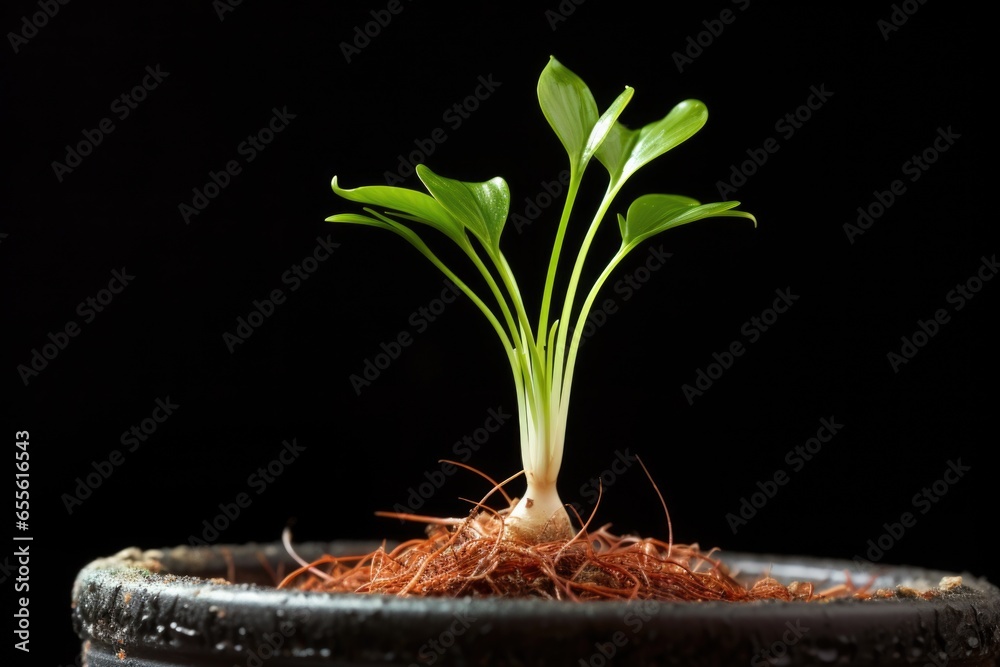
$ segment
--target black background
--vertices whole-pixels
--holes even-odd
[[[561,21],[556,0],[531,8],[406,2],[349,62],[342,51],[387,3],[242,4],[220,14],[220,2],[66,4],[15,51],[9,33],[20,33],[39,5],[15,1],[5,11],[3,124],[7,137],[0,258],[3,267],[4,437],[13,476],[14,431],[30,431],[31,655],[17,664],[69,665],[78,650],[68,607],[73,576],[88,561],[133,545],[148,548],[185,544],[242,491],[253,500],[219,537],[220,542],[272,541],[291,520],[298,540],[412,537],[421,528],[373,515],[399,504],[498,408],[514,414],[514,389],[497,338],[468,299],[452,304],[420,334],[408,317],[440,295],[443,278],[411,246],[378,230],[330,225],[325,216],[358,208],[334,196],[328,184],[335,174],[346,187],[377,184],[438,127],[448,136],[426,161],[437,173],[472,181],[504,176],[516,214],[567,166],[565,154],[537,107],[536,80],[551,54],[589,83],[602,110],[628,83],[636,94],[621,120],[632,127],[657,120],[685,97],[704,100],[711,117],[699,135],[638,172],[611,211],[648,192],[674,192],[716,202],[719,183],[770,137],[780,146],[734,195],[761,223],[719,218],[682,228],[646,243],[622,263],[604,292],[620,307],[586,342],[577,369],[561,488],[564,501],[588,502],[579,490],[624,452],[640,455],[667,499],[676,540],[731,550],[853,558],[909,510],[917,519],[880,559],[1000,578],[985,537],[996,524],[992,466],[997,358],[994,317],[1000,285],[991,280],[961,310],[946,296],[996,254],[985,121],[977,113],[991,78],[975,12],[938,3],[877,3],[851,12],[836,4],[721,2],[662,7],[662,18],[635,2],[564,2]],[[665,538],[665,519],[650,482],[635,465],[608,487],[596,521]],[[509,225],[502,244],[535,312],[558,210],[554,205],[520,233]],[[771,305],[779,288],[799,298],[693,405],[680,390],[734,341],[748,342],[740,327]],[[513,417],[468,461],[498,479],[520,469]],[[480,478],[459,472],[420,511],[457,516],[488,489]],[[359,395],[348,380],[403,330],[414,342]],[[222,337],[276,288],[288,298],[231,354]],[[781,469],[790,480],[735,535],[726,517]],[[940,308],[951,318],[897,373],[886,358]],[[907,188],[853,244],[843,228],[898,178]],[[178,209],[233,159],[242,171],[187,224]],[[627,300],[611,287],[661,245],[673,257]],[[72,319],[81,330],[27,385],[18,370]],[[129,452],[119,438],[167,398],[179,407],[141,446]],[[52,167],[107,117],[116,126],[72,172],[57,178]],[[90,323],[76,309],[122,268],[135,278]],[[125,461],[69,514],[64,498],[116,449]],[[306,449],[261,493],[247,481],[292,439]],[[799,471],[784,456],[816,433],[824,417],[844,427]],[[295,291],[281,277],[327,238],[340,247]],[[169,73],[124,120],[111,108],[114,100],[142,82],[148,67]],[[290,121],[250,163],[237,147],[268,124],[275,110],[287,109]],[[959,136],[915,182],[902,166],[948,129]],[[942,477],[952,460],[970,468],[925,514],[912,498]],[[476,91],[480,76],[500,83],[457,128],[442,115]],[[775,124],[808,101],[813,86],[831,94],[790,137]],[[578,206],[577,234],[604,185],[603,169],[593,166]],[[617,247],[613,218],[598,237],[587,276]],[[678,69],[676,58],[701,34],[702,52]],[[14,573],[0,574],[6,609],[14,606]],[[907,22],[884,35],[895,6]]]

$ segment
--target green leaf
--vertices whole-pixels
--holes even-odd
[[[750,219],[756,224],[756,219],[748,212],[732,210],[741,202],[732,201],[703,204],[692,198],[677,195],[661,194],[651,194],[638,197],[628,209],[627,217],[618,216],[624,245],[631,247],[654,235],[678,226],[710,217],[742,217]]]
[[[509,211],[510,195],[506,182],[499,176],[485,182],[464,182],[440,176],[421,164],[416,167],[418,176],[432,196],[453,218],[468,229],[486,248],[499,253],[499,241]]]
[[[598,120],[592,130],[582,154],[581,163],[587,163],[603,143],[607,137],[614,129],[617,124],[617,120],[631,99],[634,92],[633,88],[626,86],[626,88]]]
[[[377,217],[373,217],[359,214],[337,214],[326,218],[326,222],[356,224],[374,227],[392,232],[402,237],[416,247],[433,261],[436,260],[416,233],[405,225],[377,213],[372,209],[366,207],[366,211]]]
[[[560,140],[568,154],[572,165],[579,166],[585,153],[595,125],[599,118],[597,105],[591,92],[583,80],[551,56],[549,62],[541,73],[537,86],[537,93],[541,109],[546,119]]]
[[[595,154],[597,158],[605,167],[613,179],[623,173],[624,166],[630,155],[639,132],[638,130],[632,130],[617,121],[611,129]]]
[[[357,224],[370,224],[373,226],[378,226],[385,227],[385,224],[371,217],[358,214],[337,214],[324,218],[326,222],[354,223]]]
[[[442,232],[460,245],[466,245],[468,241],[464,234],[464,228],[439,202],[427,194],[413,190],[391,186],[365,186],[352,189],[343,189],[338,184],[335,175],[331,184],[335,193],[348,200],[406,214],[409,219],[429,225]],[[334,222],[360,222],[357,220],[339,219]]]
[[[663,119],[649,124],[638,130],[631,130],[617,122],[596,153],[596,157],[608,170],[614,182],[623,182],[641,167],[689,138],[699,131],[707,121],[708,113],[704,104],[697,100],[689,99],[679,103]]]
[[[395,231],[393,227],[387,223],[372,217],[359,214],[338,214],[327,217],[324,221],[328,222],[343,223],[359,224]]]

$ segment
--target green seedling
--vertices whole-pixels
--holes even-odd
[[[581,274],[597,232],[623,186],[636,171],[694,135],[707,121],[707,108],[694,98],[680,102],[663,118],[638,129],[630,129],[617,120],[635,92],[628,85],[601,115],[591,92],[582,79],[551,57],[538,80],[537,92],[541,110],[568,154],[570,174],[565,201],[557,227],[536,320],[530,318],[519,286],[499,245],[509,211],[510,191],[500,176],[484,182],[464,182],[439,175],[421,163],[415,170],[427,192],[392,186],[365,186],[345,190],[334,176],[331,187],[339,197],[364,205],[363,212],[341,213],[327,218],[329,222],[367,225],[393,232],[408,241],[465,293],[487,318],[507,353],[516,392],[520,433],[520,448],[527,489],[505,516],[503,537],[532,543],[573,537],[575,533],[556,487],[563,454],[574,372],[586,319],[602,287],[617,265],[644,240],[670,229],[705,218],[731,216],[757,220],[749,213],[737,210],[738,201],[703,204],[693,198],[671,194],[646,194],[632,201],[625,214],[616,214],[622,243],[578,304]],[[572,265],[567,285],[561,294],[555,289],[564,242],[584,173],[594,157],[608,172],[607,186]],[[473,289],[439,258],[418,232],[428,227],[451,240],[463,251],[482,279],[481,293]]]

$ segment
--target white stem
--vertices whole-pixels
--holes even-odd
[[[505,519],[505,538],[535,544],[552,541],[571,539],[574,535],[568,514],[557,492],[555,480],[540,480],[532,473],[527,473],[527,489],[524,495]]]

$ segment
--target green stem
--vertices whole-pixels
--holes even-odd
[[[506,350],[513,350],[515,346],[494,314],[474,291],[469,287],[448,267],[436,256],[417,234],[407,227],[371,209],[364,209],[389,226],[390,230],[404,238],[420,252],[465,294],[466,294],[486,317],[500,338]]]
[[[543,340],[548,327],[548,320],[551,301],[559,260],[565,234],[582,178],[582,173],[571,163],[571,171],[566,200],[564,204],[556,236],[553,243],[553,251],[551,256],[544,286],[538,326],[539,337]],[[550,347],[549,355],[553,354]]]
[[[634,246],[626,246],[624,243],[595,282],[583,303],[573,332],[573,336],[567,356],[566,367],[563,386],[564,390],[560,396],[557,423],[561,429],[565,430],[567,423],[573,376],[577,357],[585,323],[594,302],[604,284],[611,273]]]
[[[471,242],[467,242],[461,246],[463,250],[472,261],[486,281],[500,307],[510,334],[515,341],[520,342],[519,331],[506,300],[493,276],[474,249]],[[518,293],[512,293],[511,297],[517,310],[521,310],[518,306],[520,299]],[[496,264],[496,258],[493,263]]]
[[[583,241],[573,269],[567,290],[562,312],[561,320],[563,324],[557,336],[555,368],[552,379],[553,389],[553,394],[560,403],[565,384],[563,374],[565,359],[566,341],[569,329],[566,325],[570,320],[576,291],[589,248],[598,229],[620,186],[616,181],[612,180],[608,185],[606,192]]]

